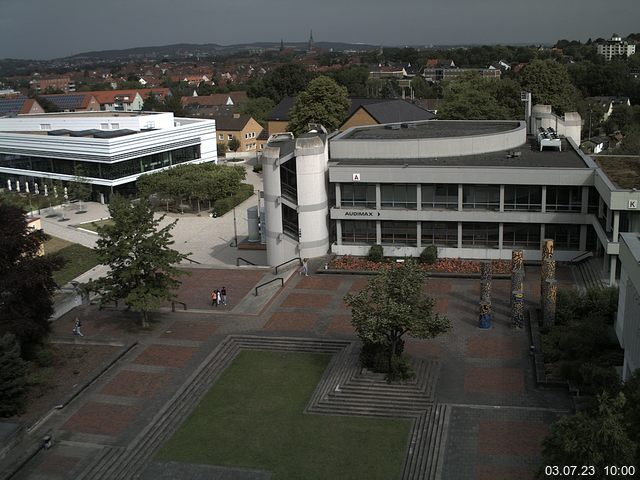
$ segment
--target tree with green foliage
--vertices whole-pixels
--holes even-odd
[[[254,80],[249,85],[247,91],[248,96],[253,98],[264,97],[268,97],[277,104],[286,96],[294,96],[306,88],[310,80],[314,77],[313,73],[308,71],[304,66],[296,64],[285,64],[266,74],[263,78]]]
[[[534,60],[524,67],[518,78],[524,90],[532,92],[532,97],[534,104],[540,104],[551,105],[553,110],[557,113],[561,115],[567,112],[576,111],[580,95],[572,83],[566,67],[554,60],[546,59],[548,60]]]
[[[344,86],[347,90],[350,97],[367,97],[367,82],[369,75],[369,69],[365,66],[353,66],[341,69],[334,72],[329,75],[340,85]]]
[[[329,132],[338,128],[344,120],[350,105],[347,89],[339,85],[332,78],[321,76],[309,82],[308,88],[297,96],[294,104],[291,110],[288,130],[298,134],[306,132],[310,123],[322,124]]]
[[[483,78],[475,73],[469,73],[458,79],[452,80],[446,83],[444,89],[444,104],[438,112],[439,119],[455,120],[459,119],[470,120],[499,120],[511,118],[514,114],[500,102],[505,98],[498,98],[500,80]]]
[[[414,93],[414,97],[420,99],[437,98],[437,90],[434,86],[429,84],[421,75],[416,75],[411,81],[410,83]]]
[[[251,116],[253,118],[264,127],[266,123],[268,116],[275,106],[275,103],[269,97],[259,97],[257,98],[250,98],[239,107],[239,112],[243,114]]]
[[[7,204],[0,197],[0,273],[0,335],[11,334],[15,335],[25,358],[30,358],[39,345],[43,343],[50,329],[49,318],[53,313],[53,295],[57,287],[53,279],[53,272],[63,266],[63,260],[55,255],[47,256],[40,256],[41,247],[47,236],[42,230],[31,230],[28,226],[24,211],[14,206]]]
[[[225,156],[228,150],[227,145],[226,143],[222,142],[218,142],[217,145],[217,155],[218,157]]]
[[[97,242],[96,252],[101,263],[109,267],[109,271],[105,276],[84,285],[89,290],[100,294],[100,304],[104,305],[110,302],[121,300],[134,311],[140,312],[143,327],[148,326],[149,313],[159,308],[163,301],[169,301],[175,298],[175,291],[180,284],[178,277],[186,272],[177,269],[176,264],[189,257],[170,248],[173,242],[170,232],[176,224],[177,220],[164,227],[159,227],[164,217],[155,219],[153,211],[148,201],[131,202],[121,197],[115,196],[108,207],[113,223],[98,227],[99,238]]]
[[[636,458],[636,446],[626,431],[623,413],[626,401],[623,393],[613,396],[606,394],[597,396],[596,405],[591,411],[581,412],[573,416],[565,417],[553,425],[550,435],[545,440],[543,444],[543,464],[560,466],[569,465],[586,465],[595,467],[597,475],[591,478],[605,478],[604,467],[609,465],[633,465]],[[565,476],[549,476],[542,469],[538,474],[538,478],[568,478]]]
[[[0,417],[7,417],[20,413],[22,409],[27,388],[27,381],[26,377],[27,367],[27,363],[22,359],[19,345],[14,334],[4,334],[0,339]]]
[[[426,275],[414,261],[410,259],[403,263],[391,266],[368,281],[366,286],[359,292],[347,295],[344,300],[352,311],[352,323],[358,336],[364,344],[363,352],[370,351],[372,347],[385,357],[387,378],[393,380],[404,377],[402,353],[404,344],[403,335],[408,334],[415,338],[424,339],[432,338],[449,330],[451,326],[450,322],[446,317],[434,312],[435,299],[424,295],[424,286]]]
[[[74,170],[74,179],[69,185],[69,195],[80,202],[80,209],[79,213],[83,211],[83,202],[85,202],[91,197],[91,185],[88,179],[84,175],[84,170],[81,166],[77,165]]]
[[[240,148],[241,144],[238,138],[234,136],[233,136],[231,140],[228,141],[227,145],[228,149],[236,153],[239,148]]]

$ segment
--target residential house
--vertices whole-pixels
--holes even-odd
[[[257,145],[257,140],[263,129],[261,125],[254,119],[250,116],[236,113],[231,115],[225,115],[214,117],[216,122],[217,142],[228,146],[228,144],[234,137],[239,140],[240,146],[237,151],[239,153],[254,152],[258,150]]]
[[[75,84],[70,77],[40,78],[39,76],[29,82],[30,84],[30,88],[38,92],[45,92],[48,90],[59,90],[65,93],[74,92],[75,90]]]
[[[616,56],[621,56],[628,57],[634,55],[636,50],[636,45],[632,42],[628,42],[622,39],[618,34],[614,33],[609,41],[597,44],[597,51],[598,55],[604,56],[605,60],[609,61]]]
[[[605,121],[609,118],[613,111],[614,107],[619,105],[624,106],[624,105],[629,106],[631,105],[629,97],[603,96],[597,96],[595,97],[588,97],[586,100],[589,105],[596,105],[604,110],[604,114],[601,120]]]
[[[41,105],[35,100],[22,96],[18,97],[10,98],[0,98],[0,117],[7,116],[15,116],[21,114],[34,114],[45,113],[45,111]]]
[[[101,106],[99,102],[93,94],[85,92],[75,92],[77,93],[63,94],[57,94],[41,95],[41,97],[47,100],[56,106],[60,111],[67,112],[94,111],[101,111]]]

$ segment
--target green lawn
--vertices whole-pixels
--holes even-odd
[[[303,414],[303,410],[326,367],[330,357],[322,354],[245,351],[241,352],[181,427],[158,453],[158,460],[232,466],[267,470],[273,472],[274,480],[304,479],[308,480],[347,479],[393,479],[399,477],[410,428],[410,420]]]
[[[53,276],[56,283],[61,287],[78,276],[99,264],[97,256],[93,249],[77,244],[70,243],[64,247],[65,241],[52,237],[50,241],[45,242],[45,254],[55,253],[61,256],[67,260],[66,264],[59,270],[54,272]]]
[[[104,219],[106,220],[101,220],[89,222],[77,225],[77,227],[92,231],[97,232],[97,228],[104,225],[109,225],[113,224],[113,223],[112,219]]]

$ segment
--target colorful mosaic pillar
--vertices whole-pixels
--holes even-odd
[[[485,329],[491,328],[492,321],[491,304],[490,302],[482,301],[481,300],[479,310],[479,328]]]
[[[512,249],[511,271],[513,271],[517,269],[524,268],[523,250],[521,249],[514,249],[513,251]]]
[[[545,292],[545,296],[543,299],[543,324],[547,327],[555,324],[556,312],[557,288],[557,281],[552,278],[547,280],[546,281]]]
[[[482,262],[480,265],[480,277],[481,283],[480,298],[481,302],[486,302],[491,303],[492,279],[492,262]]]
[[[545,308],[545,300],[548,296],[547,289],[547,280],[555,278],[555,261],[553,257],[554,253],[554,243],[553,239],[545,239],[544,241],[542,253],[540,293],[541,310],[544,312]]]
[[[513,306],[512,309],[512,326],[516,328],[520,329],[524,327],[524,294],[523,290],[513,290],[512,293]]]
[[[524,276],[525,278],[524,268],[518,268],[511,271],[511,291],[517,291],[524,290]],[[510,305],[513,311],[513,296],[510,300]]]

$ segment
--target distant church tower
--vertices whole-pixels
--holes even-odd
[[[307,51],[310,52],[312,52],[315,48],[315,47],[312,30],[310,30],[310,36],[309,38]]]

